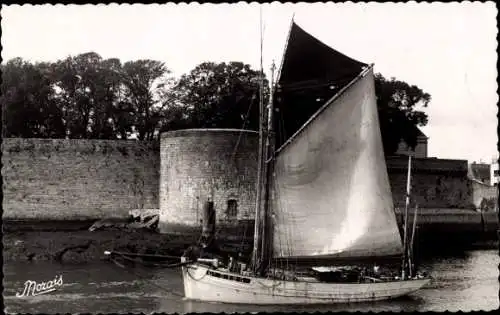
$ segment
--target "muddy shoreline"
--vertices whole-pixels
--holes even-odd
[[[147,229],[131,229],[105,228],[101,230],[93,231],[88,230],[95,220],[87,221],[47,221],[43,222],[27,221],[9,221],[3,223],[3,256],[4,262],[28,261],[54,261],[64,263],[85,263],[110,258],[103,253],[108,250],[131,253],[153,255],[181,256],[188,247],[197,243],[201,234],[201,230],[183,234],[163,234]],[[221,250],[228,253],[235,253],[240,249],[247,251],[251,250],[250,237],[244,239],[240,236],[229,236],[221,233],[219,237],[224,240]]]
[[[104,250],[111,250],[144,254],[154,254],[180,256],[187,247],[197,241],[195,236],[165,235],[147,231],[93,231],[77,230],[75,231],[30,231],[8,232],[4,233],[3,242],[3,254],[5,262],[14,261],[33,261],[48,260],[66,263],[83,263],[107,258],[104,254]]]
[[[88,228],[96,221],[80,222],[3,222],[3,254],[4,262],[29,261],[55,261],[63,263],[85,263],[109,258],[103,252],[109,250],[141,254],[179,256],[190,246],[198,241],[201,231],[193,231],[187,234],[163,234],[145,229],[131,230],[107,229],[90,232]],[[433,255],[448,250],[489,249],[498,249],[498,242],[497,233],[492,231],[487,234],[482,233],[474,236],[468,233],[450,233],[450,231],[428,232],[421,231],[421,241],[418,245],[418,252],[423,255]],[[252,250],[252,238],[232,230],[230,234],[219,233],[217,237],[222,250],[227,253],[235,253],[241,250],[245,256]]]

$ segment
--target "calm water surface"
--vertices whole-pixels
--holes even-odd
[[[428,260],[422,264],[422,269],[429,271],[434,280],[429,286],[407,297],[389,301],[348,304],[301,306],[270,306],[236,305],[187,301],[182,298],[182,283],[179,269],[121,268],[110,262],[102,262],[94,264],[66,265],[47,263],[17,263],[4,265],[4,301],[7,313],[127,313],[176,312],[180,313],[193,312],[228,312],[281,311],[285,312],[306,311],[449,311],[492,310],[499,308],[498,265],[500,261],[497,250],[477,250],[466,252],[462,255],[456,255]],[[27,280],[42,281],[51,280],[62,274],[64,285],[57,290],[43,295],[18,298],[16,292],[21,293]]]

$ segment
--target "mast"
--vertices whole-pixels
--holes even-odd
[[[265,135],[266,139],[265,140],[264,168],[263,172],[264,176],[263,181],[263,187],[264,191],[263,196],[263,218],[262,222],[261,249],[261,267],[260,272],[264,273],[269,264],[270,258],[270,245],[271,237],[269,212],[270,186],[273,167],[275,149],[274,143],[273,120],[273,95],[274,91],[273,86],[273,82],[275,67],[274,60],[271,67],[271,72],[270,93],[267,108],[267,129]]]
[[[270,94],[267,108],[267,117],[265,116],[264,101],[264,82],[263,59],[263,38],[262,15],[262,9],[260,9],[260,71],[261,75],[260,80],[259,119],[259,144],[258,163],[257,186],[254,238],[252,258],[253,273],[260,275],[264,274],[269,264],[270,258],[270,242],[269,219],[270,177],[272,173],[272,165],[275,151],[273,125],[273,110],[274,78],[275,64],[273,60],[271,71]]]
[[[262,8],[260,8],[260,69],[259,92],[259,137],[258,162],[256,192],[256,205],[255,212],[254,235],[254,239],[252,257],[252,268],[254,273],[258,273],[261,261],[261,251],[260,253],[262,239],[261,238],[261,229],[262,213],[261,213],[263,177],[264,160],[264,144],[263,137],[264,139],[265,120],[263,116],[264,110],[263,90],[264,84],[263,59],[263,36],[262,13]]]
[[[406,191],[406,199],[404,217],[404,223],[403,250],[402,273],[402,279],[405,280],[406,278],[407,254],[407,246],[408,235],[407,237],[408,231],[407,232],[408,226],[408,209],[410,201],[411,177],[411,155],[409,155],[408,166],[407,184]]]

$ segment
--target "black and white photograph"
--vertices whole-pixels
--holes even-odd
[[[378,3],[374,2],[260,3],[69,4],[1,5],[2,204],[4,313],[17,313],[210,313],[359,311],[363,312],[488,311],[499,309],[499,185],[497,51],[497,3],[472,1],[448,3]]]

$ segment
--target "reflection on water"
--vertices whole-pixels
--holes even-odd
[[[407,297],[388,301],[348,304],[300,306],[272,306],[238,305],[189,301],[183,299],[182,283],[179,269],[121,268],[109,262],[103,262],[94,264],[68,265],[45,263],[13,263],[4,265],[4,299],[7,313],[74,313],[83,312],[87,313],[172,312],[184,313],[189,312],[245,312],[264,311],[268,312],[281,311],[285,312],[306,311],[423,311],[491,310],[497,309],[499,305],[498,297],[499,285],[497,280],[499,259],[496,250],[480,250],[467,252],[463,255],[451,257],[435,258],[422,263],[422,268],[429,271],[434,280],[429,286]],[[18,298],[14,295],[23,291],[25,281],[30,280],[39,282],[52,280],[59,275],[63,277],[63,286],[56,291],[42,295]]]

